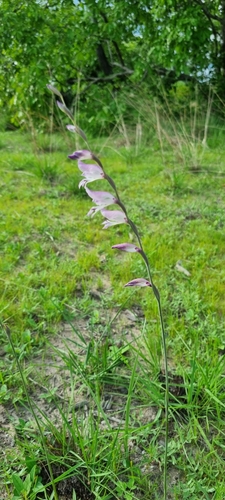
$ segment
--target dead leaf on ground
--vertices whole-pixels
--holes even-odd
[[[178,261],[175,266],[175,269],[180,272],[184,274],[188,277],[192,276],[191,275],[191,273],[185,268],[181,265],[181,261]]]

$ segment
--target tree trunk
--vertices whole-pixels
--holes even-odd
[[[108,76],[112,73],[112,69],[110,64],[107,58],[102,44],[100,42],[97,47],[97,55],[98,61],[100,68],[106,76]]]

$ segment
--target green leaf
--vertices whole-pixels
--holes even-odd
[[[16,473],[12,475],[12,479],[15,490],[14,491],[14,495],[16,494],[20,495],[21,493],[24,489],[24,483],[18,474],[16,474]]]
[[[24,490],[27,494],[29,493],[31,488],[31,483],[32,485],[30,474],[27,474],[27,475],[24,481]]]
[[[32,482],[34,482],[36,477],[37,472],[36,469],[37,468],[36,465],[37,464],[35,464],[30,471],[30,475],[29,473],[31,481]]]

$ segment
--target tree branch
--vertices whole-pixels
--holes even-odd
[[[114,40],[112,40],[112,42],[116,51],[118,59],[119,59],[121,66],[124,66],[124,63],[122,55],[119,47],[116,41]],[[105,23],[108,24],[108,19],[105,13],[101,11],[100,10],[100,15],[101,15]]]
[[[110,81],[116,78],[120,78],[124,76],[127,76],[133,74],[133,70],[126,69],[128,70],[126,71],[115,73],[112,74],[104,77],[100,77],[92,78],[88,77],[85,79],[91,81],[94,83],[101,82]]]
[[[128,72],[115,73],[105,77],[100,77],[92,78],[88,77],[84,79],[81,79],[81,81],[90,81],[90,83],[78,94],[80,95],[84,94],[93,84],[108,82],[112,81],[116,78],[121,78],[125,76],[126,77],[134,72],[131,70],[126,71]]]
[[[206,7],[205,3],[202,2],[202,0],[194,0],[194,2],[198,4],[202,9],[202,10],[205,14],[209,21],[211,21],[213,25],[212,20],[215,20],[218,21],[221,25],[223,20],[222,17],[212,14],[208,8]],[[214,28],[215,30],[215,27]]]
[[[123,64],[122,65],[118,63],[114,62],[111,64],[114,66],[116,66],[124,70],[125,70],[126,73],[128,73],[132,74],[133,72],[134,71],[128,68]]]
[[[203,4],[201,0],[194,0],[194,2],[201,6],[202,10],[207,18],[211,26],[212,31],[214,36],[215,44],[215,52],[216,58],[218,55],[218,46],[217,37],[218,33],[216,29],[212,20],[217,20],[222,25],[223,20],[222,17],[212,15],[205,5],[206,4]]]

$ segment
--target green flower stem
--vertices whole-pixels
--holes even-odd
[[[168,446],[168,442],[169,420],[169,391],[168,368],[167,350],[166,339],[166,333],[165,333],[163,317],[161,304],[160,295],[156,287],[153,282],[151,272],[149,261],[143,249],[143,248],[140,236],[136,227],[131,220],[128,219],[131,228],[135,234],[138,240],[141,250],[141,254],[145,262],[147,270],[149,280],[152,285],[153,292],[157,301],[158,307],[161,330],[162,348],[164,361],[165,373],[165,401],[164,405],[165,413],[165,440],[164,463],[164,471],[163,482],[164,500],[168,499],[167,498],[167,468]]]
[[[126,208],[121,200],[116,187],[114,181],[106,175],[106,179],[114,190],[118,200],[119,204],[123,210],[127,218],[129,226],[135,235],[138,241],[141,250],[140,254],[145,262],[147,270],[149,280],[152,285],[153,292],[157,301],[158,307],[161,330],[162,348],[164,361],[165,373],[165,401],[164,405],[165,413],[165,441],[164,464],[163,490],[164,492],[164,500],[166,500],[167,496],[167,468],[168,446],[169,415],[169,393],[168,370],[167,350],[166,339],[166,335],[164,327],[163,317],[160,296],[159,292],[153,282],[150,266],[148,258],[143,249],[142,242],[138,230],[136,226],[131,219],[129,219]],[[103,168],[102,163],[101,166]]]
[[[160,299],[156,298],[158,305],[161,326],[162,342],[162,346],[164,359],[165,375],[165,441],[164,464],[164,500],[168,499],[167,498],[167,467],[168,447],[168,442],[169,420],[169,390],[168,369],[167,348],[166,341],[166,337],[164,327],[162,312],[161,303]]]
[[[150,266],[148,258],[143,249],[142,242],[138,230],[136,226],[131,219],[129,219],[126,208],[121,200],[115,184],[113,180],[106,174],[105,175],[106,179],[114,190],[115,193],[118,200],[118,204],[120,205],[126,216],[130,227],[137,239],[141,250],[142,257],[145,262],[147,270],[149,280],[152,285],[153,292],[157,301],[158,307],[161,330],[162,348],[164,361],[165,373],[165,400],[164,404],[165,414],[165,441],[164,464],[163,487],[164,496],[164,500],[168,499],[167,498],[167,469],[168,447],[168,441],[169,419],[169,392],[168,369],[167,350],[166,339],[166,335],[164,327],[163,317],[160,296],[159,292],[153,282]],[[102,164],[99,159],[98,162],[104,172]]]

